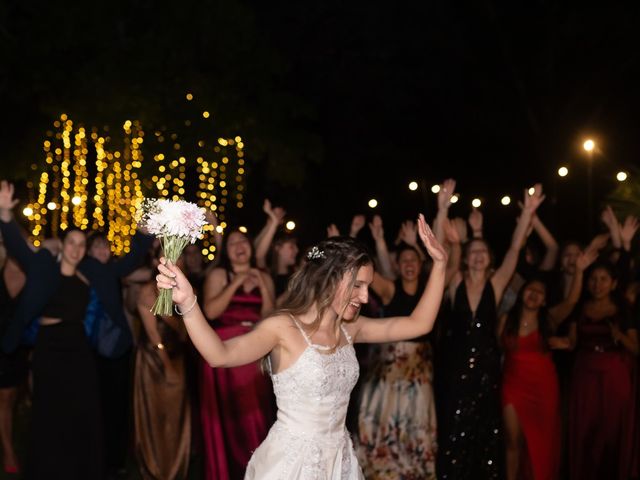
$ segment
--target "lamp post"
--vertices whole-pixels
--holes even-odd
[[[588,157],[587,164],[587,204],[588,226],[588,234],[590,238],[593,234],[593,153],[596,147],[595,141],[591,139],[586,139],[583,144],[583,148],[586,152]]]

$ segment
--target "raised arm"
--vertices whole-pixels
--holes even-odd
[[[479,209],[474,207],[470,213],[468,218],[468,222],[472,232],[472,238],[477,239],[483,239],[483,214]]]
[[[426,223],[421,214],[418,220],[418,229],[420,237],[433,261],[433,266],[425,289],[416,307],[409,316],[395,317],[377,320],[364,317],[360,317],[356,322],[355,341],[368,343],[389,342],[405,340],[418,337],[427,333],[432,329],[440,306],[443,294],[447,261],[447,254],[443,247],[436,239],[433,233]]]
[[[286,213],[283,209],[278,207],[272,208],[271,202],[266,198],[263,205],[263,210],[267,215],[267,220],[263,228],[254,241],[256,264],[258,268],[265,269],[267,268],[267,256],[273,240],[279,226],[282,222]]]
[[[349,236],[352,238],[357,238],[357,236],[360,231],[364,226],[366,222],[364,215],[358,214],[353,217],[350,228]]]
[[[537,215],[534,215],[531,222],[533,228],[536,233],[544,244],[546,252],[544,257],[539,267],[539,270],[544,271],[551,271],[554,267],[556,263],[559,251],[559,246],[556,240]]]
[[[187,331],[194,345],[210,366],[215,367],[230,367],[244,365],[258,360],[268,354],[279,342],[279,335],[276,323],[268,319],[258,324],[255,329],[246,334],[235,337],[223,342],[208,323],[198,305],[192,287],[182,272],[175,265],[167,264],[163,257],[159,269],[160,274],[156,277],[158,288],[172,289],[172,298],[177,307],[182,314]]]
[[[0,181],[0,228],[4,242],[8,252],[18,263],[24,269],[26,268],[35,255],[21,234],[18,225],[14,220],[12,210],[18,204],[18,200],[14,198],[14,185],[5,181]]]
[[[441,186],[437,194],[438,206],[438,211],[433,223],[434,227],[433,231],[438,242],[441,244],[445,241],[445,235],[443,223],[448,217],[448,213],[451,203],[451,199],[454,193],[456,184],[455,180],[451,179],[446,179]]]
[[[623,224],[618,224],[619,233],[622,247],[625,251],[630,252],[633,238],[636,234],[640,225],[638,218],[634,216],[627,216]]]
[[[552,328],[554,332],[572,312],[579,300],[582,291],[584,275],[585,270],[594,262],[597,257],[597,251],[591,250],[584,250],[577,259],[575,266],[576,270],[572,280],[568,296],[559,304],[549,308],[549,314],[551,318]]]
[[[394,275],[388,248],[384,236],[383,223],[381,218],[379,215],[375,215],[369,225],[370,231],[375,243],[376,253],[381,277],[382,276],[389,280],[395,280],[395,273]]]
[[[608,204],[602,212],[601,217],[602,222],[607,226],[609,232],[612,245],[616,250],[622,247],[619,224],[614,212]]]
[[[524,203],[523,208],[512,237],[511,245],[504,258],[502,263],[491,278],[492,285],[497,299],[500,299],[516,268],[520,249],[523,246],[532,217],[544,198],[541,192],[541,185],[536,183],[533,195],[529,195],[526,189],[524,192]]]
[[[418,237],[417,228],[416,224],[411,220],[407,220],[401,224],[399,236],[402,242],[414,248],[422,261],[426,260],[425,254],[422,250],[418,245],[417,238]]]
[[[452,220],[448,220],[443,223],[445,233],[445,237],[450,249],[445,281],[445,285],[449,285],[460,269],[461,260],[462,254],[461,241],[458,230]]]

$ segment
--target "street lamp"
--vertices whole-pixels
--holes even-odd
[[[590,153],[591,152],[593,152],[595,148],[595,143],[592,139],[588,139],[584,141],[583,146],[584,150]]]

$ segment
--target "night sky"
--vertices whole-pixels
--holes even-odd
[[[371,213],[366,200],[377,197],[390,239],[400,221],[422,211],[435,215],[435,195],[407,190],[409,180],[423,181],[428,187],[446,177],[456,177],[462,197],[451,213],[467,216],[473,195],[483,198],[488,233],[505,241],[518,208],[498,205],[503,194],[515,195],[538,180],[544,183],[548,198],[540,214],[561,238],[586,234],[586,158],[580,144],[591,135],[600,146],[594,157],[596,205],[616,187],[615,172],[638,164],[638,125],[640,72],[639,11],[621,7],[592,8],[555,2],[531,2],[526,6],[494,2],[336,2],[262,2],[187,0],[164,6],[153,0],[107,2],[36,2],[4,1],[0,7],[0,46],[4,60],[0,72],[0,106],[4,116],[2,176],[24,182],[31,163],[42,161],[42,136],[61,111],[88,125],[121,124],[126,119],[138,119],[145,125],[171,124],[193,116],[195,107],[184,102],[185,92],[193,92],[199,108],[212,110],[214,135],[240,132],[245,140],[248,166],[248,204],[237,220],[257,228],[263,219],[259,206],[266,195],[285,207],[297,222],[303,239],[317,238],[335,220],[344,232],[353,213]],[[568,165],[571,175],[561,180],[555,173],[560,165]]]

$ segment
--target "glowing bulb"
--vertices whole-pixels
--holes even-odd
[[[414,181],[413,181],[409,183],[409,190],[413,191],[417,190],[418,186],[418,183]]]
[[[82,201],[81,197],[75,196],[74,196],[71,201],[73,205],[80,205]]]
[[[621,171],[617,173],[616,178],[619,182],[623,182],[624,181],[628,178],[628,174],[626,172],[622,171]]]
[[[245,234],[247,233],[247,228],[245,226],[241,226],[237,229],[242,233],[246,233]]]
[[[480,199],[478,198],[474,198],[472,201],[472,205],[474,208],[478,208],[480,207],[482,203]]]
[[[187,93],[186,95],[186,99],[189,101],[191,101],[193,99],[193,95],[191,93]]]
[[[55,202],[50,202],[47,204],[47,208],[50,210],[54,210],[56,209],[56,205]]]
[[[221,225],[217,225],[215,229],[217,233],[222,234],[224,230],[224,229]]]
[[[376,208],[378,204],[378,201],[375,199],[370,199],[368,202],[368,206],[373,209],[374,208]]]
[[[568,168],[563,166],[558,169],[558,174],[560,177],[564,177],[568,175]]]
[[[440,186],[436,184],[431,187],[431,191],[435,194],[439,193],[440,189]]]
[[[530,187],[528,190],[528,194],[531,196],[534,195],[535,191],[535,188],[534,187]]]
[[[503,196],[501,200],[501,204],[505,206],[509,205],[511,202],[511,200],[509,196]]]
[[[453,204],[458,202],[459,201],[459,197],[458,194],[453,194],[450,200],[450,202]]]
[[[27,207],[23,209],[23,215],[28,217],[29,216],[33,215],[33,209],[29,207]]]
[[[286,222],[285,228],[289,231],[293,231],[296,227],[296,223],[293,221],[290,221]]]
[[[203,117],[205,118],[209,118],[210,115],[208,111],[204,111],[202,114]]]
[[[584,151],[591,152],[595,149],[595,142],[591,139],[587,139],[583,144]]]

